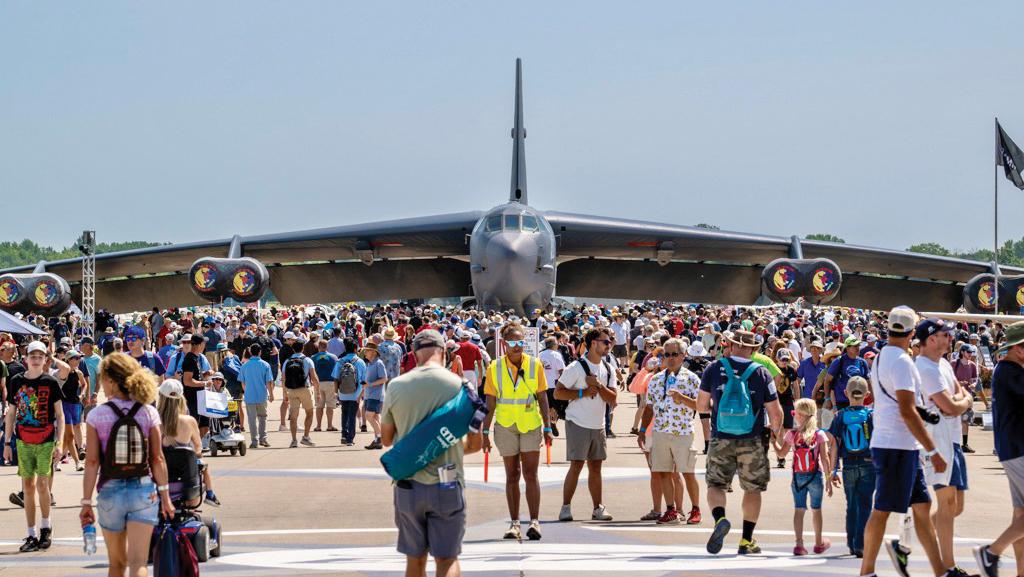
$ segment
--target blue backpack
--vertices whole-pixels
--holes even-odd
[[[753,410],[747,381],[760,365],[752,361],[742,375],[737,376],[728,359],[724,357],[720,360],[728,379],[718,403],[717,426],[718,432],[734,435],[742,435],[749,434],[753,429],[757,415]]]
[[[848,455],[858,455],[866,452],[870,449],[871,427],[870,417],[872,413],[870,409],[863,407],[854,408],[850,407],[842,410],[843,440],[843,447]]]

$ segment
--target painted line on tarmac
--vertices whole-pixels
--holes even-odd
[[[694,527],[666,527],[625,525],[621,526],[605,526],[583,525],[582,528],[593,531],[612,532],[654,532],[707,534],[711,533],[712,528]],[[755,529],[755,534],[760,535],[783,536],[793,537],[793,531],[788,530]],[[994,538],[987,539],[977,538],[956,537],[953,541],[965,544],[983,544],[990,543]],[[846,538],[847,534],[843,532],[831,532],[825,531],[821,534],[826,537]],[[900,535],[886,535],[885,539],[897,539]],[[811,532],[805,532],[805,536],[814,534]]]
[[[378,528],[329,528],[262,530],[236,531],[224,531],[223,534],[227,537],[258,536],[320,534],[377,533],[396,533],[398,528]],[[78,537],[53,538],[53,542],[62,544],[81,543],[82,539]],[[24,541],[0,540],[0,546],[20,545]],[[102,536],[98,534],[96,542],[101,544],[104,540]]]
[[[616,573],[742,570],[752,575],[754,571],[767,570],[767,574],[778,575],[781,570],[801,569],[825,564],[825,558],[797,557],[769,551],[757,556],[708,555],[703,547],[680,545],[618,545],[612,548],[605,544],[583,543],[534,543],[529,545],[499,541],[464,545],[459,560],[464,572],[564,572],[592,571],[602,574]],[[293,550],[231,554],[217,559],[216,564],[309,571],[352,572],[403,572],[406,558],[392,547],[375,546],[308,550]]]

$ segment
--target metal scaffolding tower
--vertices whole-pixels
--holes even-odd
[[[83,254],[82,265],[82,300],[81,305],[82,313],[81,326],[83,335],[94,336],[95,326],[95,231],[85,230],[82,235],[79,250]]]

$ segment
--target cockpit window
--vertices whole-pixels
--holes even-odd
[[[518,231],[520,227],[520,223],[519,222],[520,218],[520,214],[505,214],[504,217],[504,231]]]
[[[486,231],[500,231],[502,227],[502,214],[496,214],[488,217],[486,221]]]
[[[525,231],[534,231],[538,230],[538,222],[536,217],[531,215],[524,214],[522,217],[522,229]]]

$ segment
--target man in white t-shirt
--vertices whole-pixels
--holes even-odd
[[[550,386],[547,390],[549,410],[549,419],[553,436],[558,436],[557,422],[560,412],[564,415],[564,401],[557,401],[554,395],[554,388],[549,384],[557,382],[566,366],[562,353],[559,351],[557,337],[547,337],[544,341],[545,348],[540,352],[538,356],[544,368],[546,381]]]
[[[950,351],[953,326],[938,318],[921,321],[915,331],[915,337],[921,344],[921,354],[914,360],[921,377],[921,395],[925,402],[925,409],[939,417],[939,423],[929,423],[926,428],[934,440],[938,451],[949,465],[944,472],[937,472],[929,462],[924,463],[925,477],[934,490],[938,507],[934,521],[942,562],[948,574],[959,575],[954,558],[953,541],[954,519],[963,512],[965,493],[968,487],[966,463],[959,439],[960,429],[960,416],[971,406],[972,398],[959,384],[952,366],[942,355]]]
[[[620,366],[627,364],[629,334],[632,327],[630,323],[622,313],[616,313],[613,317],[613,321],[610,326],[614,336],[614,341],[612,351],[613,355],[617,360]]]
[[[888,319],[889,343],[880,352],[872,367],[871,380],[874,402],[874,429],[870,444],[874,466],[877,473],[874,507],[865,529],[863,558],[860,575],[874,577],[876,561],[890,513],[906,514],[908,507],[912,508],[917,536],[928,557],[935,575],[942,575],[946,569],[942,564],[930,514],[930,499],[918,450],[923,446],[925,459],[930,460],[935,471],[943,473],[948,465],[937,449],[918,412],[917,401],[920,394],[921,378],[907,350],[910,345],[918,316],[911,308],[901,306],[891,310]],[[900,576],[908,577],[909,549],[895,539],[884,544]]]
[[[592,520],[612,521],[602,502],[602,489],[601,468],[606,457],[605,416],[606,406],[615,406],[617,394],[614,370],[604,359],[612,345],[612,338],[603,330],[594,328],[588,331],[584,338],[587,354],[582,358],[569,364],[558,379],[555,394],[555,399],[569,401],[566,411],[566,455],[570,465],[563,487],[563,504],[559,517],[560,521],[572,521],[571,503],[583,465],[588,466],[588,486],[593,503]]]

